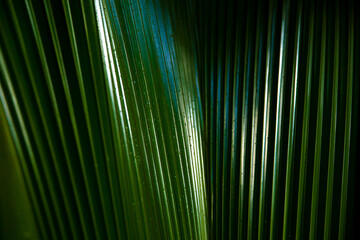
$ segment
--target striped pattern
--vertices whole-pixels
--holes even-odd
[[[207,186],[210,196],[208,204],[210,215],[210,237],[217,239],[295,239],[350,238],[354,232],[354,171],[356,154],[355,150],[358,113],[359,71],[356,67],[359,62],[359,39],[358,16],[354,16],[353,4],[349,3],[334,4],[285,1],[220,1],[212,0],[207,5],[204,1],[198,5],[199,36],[203,36],[199,61],[199,71],[205,130],[205,158],[207,169]]]
[[[13,201],[24,207],[24,222],[37,223],[24,228],[19,221],[19,232],[12,233],[0,228],[0,238],[83,239],[209,239],[343,239],[354,238],[354,186],[359,98],[360,21],[352,2],[337,3],[278,0],[263,1],[209,0],[95,0],[89,1],[5,0],[0,2],[0,103],[1,142],[8,141],[0,147],[1,155],[21,169],[22,198]],[[0,187],[0,202],[5,191]]]
[[[8,1],[0,2],[0,36],[1,101],[15,144],[18,160],[23,173],[41,239],[206,239],[205,186],[201,125],[201,112],[194,58],[189,58],[194,50],[191,32],[183,25],[174,33],[169,13],[180,7],[179,3],[168,5],[161,4],[159,0],[149,1],[49,1]],[[175,43],[173,35],[182,33],[181,38],[188,40]]]

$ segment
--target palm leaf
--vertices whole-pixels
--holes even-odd
[[[354,237],[354,196],[359,84],[359,71],[356,67],[359,61],[359,17],[354,14],[353,3],[329,4],[282,1],[199,1],[129,0],[62,1],[6,0],[0,2],[0,152],[1,159],[0,172],[0,239],[206,239],[329,238],[336,235],[339,239]]]

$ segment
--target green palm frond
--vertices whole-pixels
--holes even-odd
[[[191,0],[177,1],[155,0],[55,0],[2,0],[0,4],[0,204],[0,239],[13,239],[283,239],[354,238],[354,197],[358,110],[360,42],[359,19],[351,1],[342,3],[277,1]]]

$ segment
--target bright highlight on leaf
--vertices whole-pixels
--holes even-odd
[[[352,239],[355,235],[354,221],[355,171],[359,94],[360,29],[353,2],[310,2],[282,0],[256,1],[183,0],[114,0],[68,1],[3,0],[0,4],[0,239],[309,239]]]

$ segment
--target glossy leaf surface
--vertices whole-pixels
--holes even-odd
[[[0,65],[1,181],[9,180],[0,189],[0,201],[7,209],[1,215],[0,238],[69,239],[305,239],[353,238],[355,232],[354,225],[355,167],[358,154],[356,147],[359,98],[359,68],[360,52],[359,19],[352,2],[330,3],[324,2],[280,1],[189,0],[181,1],[151,0],[94,0],[90,1],[48,0],[5,0],[0,2]],[[19,223],[8,228],[10,222]]]

